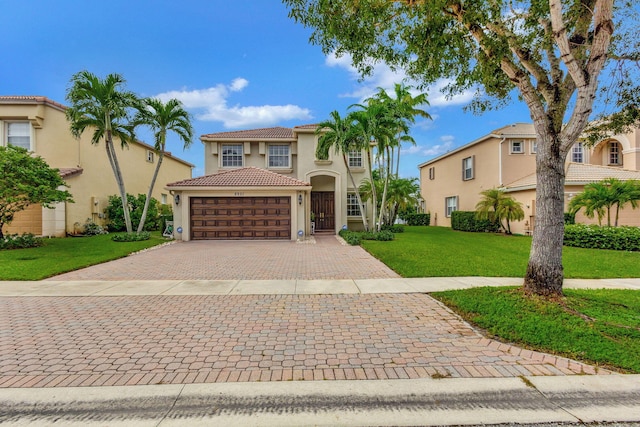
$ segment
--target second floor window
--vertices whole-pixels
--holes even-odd
[[[429,178],[430,180],[434,180],[435,178],[435,167],[430,167],[428,171],[429,171]]]
[[[578,142],[573,146],[572,151],[572,162],[579,163],[583,163],[584,161],[584,147],[582,142]]]
[[[511,141],[511,154],[520,154],[524,153],[524,149],[523,145],[524,145],[523,141]]]
[[[358,150],[351,150],[348,155],[348,159],[349,167],[352,168],[361,168],[363,167],[362,156],[362,152]]]
[[[462,162],[463,176],[463,180],[470,180],[474,178],[474,164],[473,166],[474,160],[473,162],[474,158],[473,156],[465,158],[464,158]]]
[[[619,145],[617,142],[610,142],[609,145],[609,164],[612,165],[620,165],[622,164],[620,156],[620,152]]]
[[[288,144],[270,144],[268,148],[268,168],[290,168],[290,148]]]
[[[222,144],[222,167],[243,167],[243,144]]]
[[[24,148],[28,150],[32,151],[31,140],[31,126],[29,122],[7,122],[6,125],[6,144]]]

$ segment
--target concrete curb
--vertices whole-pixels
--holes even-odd
[[[327,381],[263,383],[240,383],[47,389],[0,389],[0,406],[4,408],[0,420],[2,425],[20,425],[57,422],[66,425],[101,425],[154,426],[203,425],[284,426],[319,425],[346,426],[379,425],[466,425],[512,423],[559,423],[640,422],[640,375],[612,375],[607,376],[541,377],[466,379],[439,379],[356,381]]]

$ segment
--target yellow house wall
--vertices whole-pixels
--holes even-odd
[[[65,228],[52,230],[53,224],[60,224],[60,212],[45,214],[46,226],[51,235],[62,235],[74,232],[74,224],[84,224],[88,218],[100,224],[105,224],[103,212],[108,203],[108,197],[119,193],[106,153],[104,141],[94,146],[90,141],[92,129],[87,129],[79,139],[74,138],[70,133],[64,110],[48,104],[32,104],[24,105],[0,104],[0,120],[21,120],[36,116],[38,120],[33,130],[33,146],[35,153],[43,158],[53,168],[84,168],[81,174],[67,178],[66,182],[75,202],[66,204],[65,221]],[[158,157],[154,154],[154,164],[146,161],[147,146],[137,143],[129,144],[128,148],[120,149],[120,141],[115,141],[117,155],[123,175],[127,192],[131,194],[146,194]],[[162,194],[167,194],[168,203],[170,198],[164,186],[168,183],[191,178],[191,166],[185,162],[165,156],[159,175],[154,188],[153,196],[161,202]]]
[[[348,176],[347,169],[341,156],[330,150],[328,161],[317,161],[315,157],[317,138],[314,130],[295,131],[296,141],[288,141],[291,145],[291,169],[285,169],[267,168],[267,155],[260,152],[265,152],[269,143],[283,144],[287,142],[281,141],[244,141],[240,139],[232,141],[203,141],[205,160],[205,175],[213,174],[229,169],[221,168],[220,162],[222,145],[228,143],[244,143],[244,167],[256,167],[265,169],[306,182],[311,182],[312,177],[316,177],[314,182],[321,183],[321,187],[315,186],[312,191],[335,191],[335,215],[336,233],[344,224],[353,229],[362,228],[362,221],[360,217],[347,217],[346,195],[348,191],[353,191],[354,187]],[[355,168],[351,170],[357,187],[367,175],[366,162],[366,156],[363,155],[363,168]],[[334,178],[326,181],[319,180],[320,175]],[[369,216],[372,211],[371,206],[367,206]]]
[[[451,227],[450,218],[445,216],[445,198],[458,196],[458,210],[467,211],[474,210],[479,198],[479,193],[484,190],[497,187],[499,179],[499,158],[498,154],[499,140],[493,138],[474,145],[420,168],[421,195],[425,202],[425,210],[431,213],[431,225]],[[474,155],[474,178],[469,180],[463,180],[462,160]],[[430,167],[435,167],[435,176],[433,180],[429,179],[429,171]]]

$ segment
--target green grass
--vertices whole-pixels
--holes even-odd
[[[565,290],[565,297],[556,301],[524,296],[521,288],[477,288],[458,291],[439,292],[431,294],[461,315],[464,319],[486,331],[487,335],[528,348],[559,355],[627,373],[640,373],[640,292],[632,290]]]
[[[531,236],[509,236],[501,234],[460,232],[443,227],[405,227],[405,232],[396,234],[393,242],[363,241],[362,246],[369,252],[403,277],[442,277],[465,276],[509,277],[524,277],[528,260],[531,242]],[[640,277],[640,252],[632,252],[564,247],[563,252],[564,273],[566,278],[617,278]]]
[[[149,240],[134,242],[113,242],[110,235],[102,235],[87,237],[77,237],[45,239],[43,247],[0,251],[0,280],[39,280],[66,272],[124,257],[131,253],[164,243],[166,239],[162,238],[160,232],[154,232]]]

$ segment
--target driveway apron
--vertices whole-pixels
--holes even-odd
[[[317,236],[314,243],[298,243],[290,241],[193,241],[176,243],[129,256],[124,258],[53,277],[51,280],[294,280],[386,278],[398,278],[397,274],[381,262],[373,257],[360,247],[341,244],[335,236]]]

